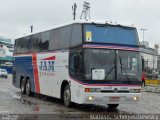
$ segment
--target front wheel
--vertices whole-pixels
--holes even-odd
[[[64,89],[63,96],[64,106],[69,107],[71,107],[71,103],[72,105],[71,100],[71,93],[70,86],[68,84]]]
[[[108,104],[108,108],[111,109],[115,109],[120,105],[118,104]]]

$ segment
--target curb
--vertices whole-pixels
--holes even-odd
[[[147,86],[142,88],[142,92],[149,92],[156,93],[160,93],[160,86],[158,85],[149,85],[151,86]]]

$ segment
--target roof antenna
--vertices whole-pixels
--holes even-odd
[[[81,20],[84,15],[84,19],[87,20],[87,16],[90,20],[90,3],[85,1],[83,5],[83,9],[80,17]]]
[[[31,32],[32,34],[33,31],[33,25],[30,26]]]
[[[76,10],[77,6],[75,2],[73,6],[72,5],[73,16],[73,20],[77,19],[76,18]]]

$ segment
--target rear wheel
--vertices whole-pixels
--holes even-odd
[[[120,105],[118,104],[108,104],[108,108],[111,109],[115,109]]]
[[[21,80],[21,86],[20,84],[21,90],[21,94],[23,94],[23,96],[26,92],[26,87],[25,89],[26,83],[26,82],[24,78]]]
[[[72,103],[71,102],[71,95],[70,86],[68,85],[66,85],[64,89],[63,96],[64,106],[69,107],[71,107]]]
[[[27,96],[31,96],[31,87],[30,80],[28,79],[25,86],[26,92],[26,94]]]

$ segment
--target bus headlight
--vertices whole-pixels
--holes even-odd
[[[135,101],[138,101],[139,97],[135,97],[137,96],[133,97],[134,102]]]
[[[94,100],[94,96],[89,96],[88,99],[89,101],[93,101]]]
[[[85,90],[83,91],[88,92],[101,92],[101,89],[99,88],[85,88]]]
[[[130,89],[129,92],[132,93],[140,93],[141,91],[141,89]]]

